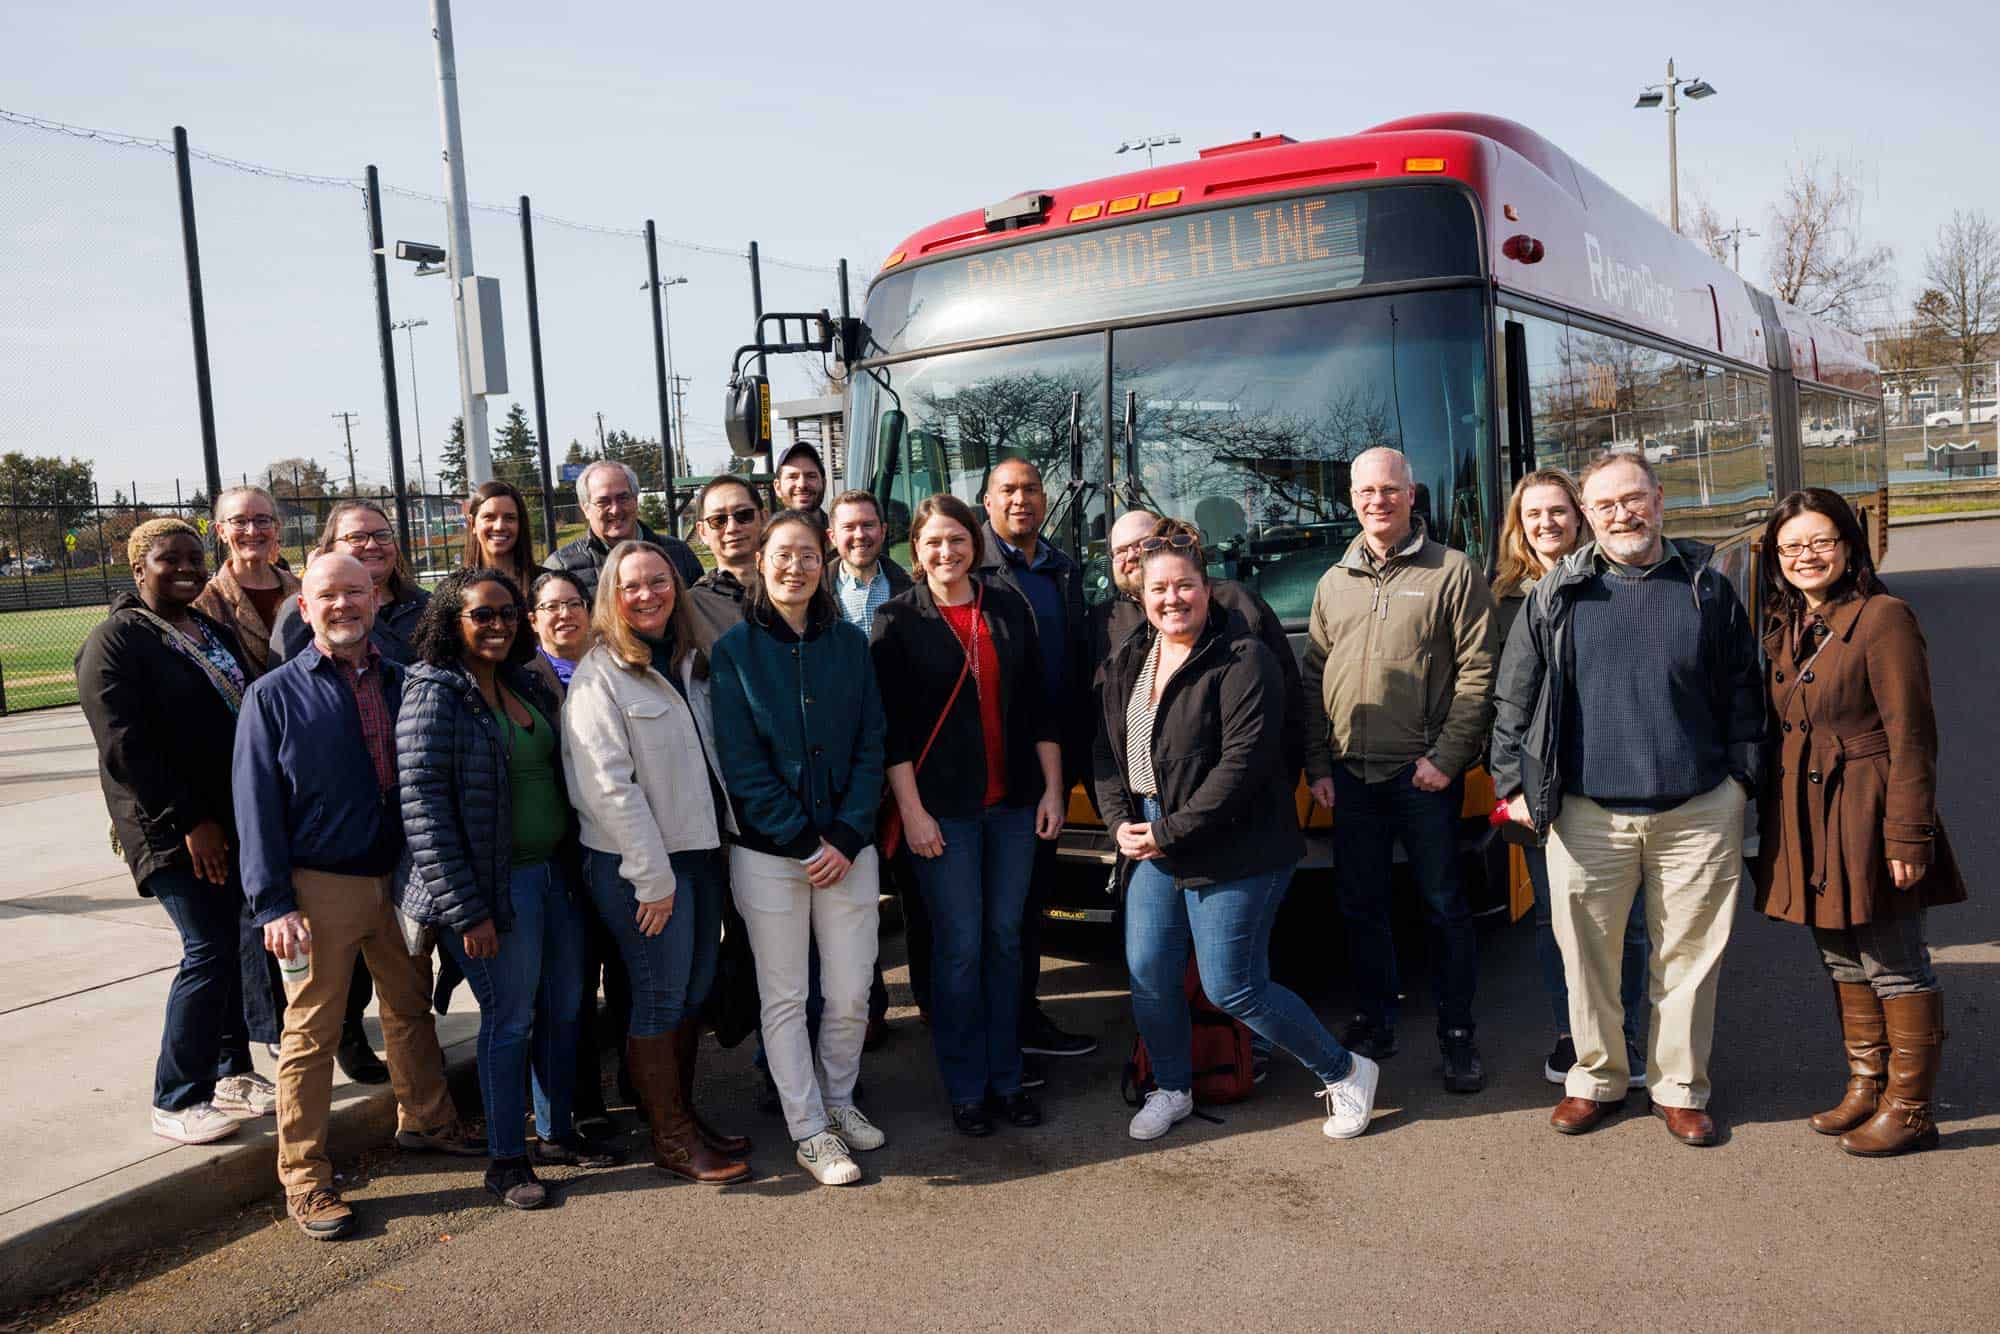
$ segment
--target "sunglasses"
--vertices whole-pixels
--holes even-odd
[[[738,526],[750,527],[755,521],[759,512],[755,507],[746,506],[732,510],[715,513],[703,517],[702,521],[711,531],[720,533],[733,520]]]
[[[500,607],[478,607],[463,610],[460,616],[482,629],[489,628],[497,624],[507,627],[517,626],[520,619],[519,607],[512,605]]]
[[[1150,536],[1139,541],[1138,549],[1141,553],[1148,554],[1164,550],[1185,551],[1199,547],[1199,540],[1189,533],[1174,533],[1166,535]]]

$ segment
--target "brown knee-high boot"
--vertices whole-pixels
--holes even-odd
[[[706,1122],[699,1112],[694,1095],[695,1073],[700,1044],[700,1026],[695,1020],[686,1020],[675,1030],[679,1081],[683,1100],[699,1136],[708,1147],[717,1153],[738,1157],[749,1154],[752,1146],[749,1137],[719,1131]]]
[[[682,1095],[676,1033],[671,1031],[651,1037],[629,1036],[627,1042],[628,1062],[639,1097],[646,1109],[655,1163],[661,1170],[694,1181],[712,1184],[729,1184],[747,1179],[750,1174],[747,1164],[731,1160],[710,1150],[696,1131]]]
[[[1852,1155],[1878,1157],[1936,1146],[1940,1136],[1931,1111],[1945,1034],[1941,992],[1929,991],[1884,1000],[1883,1007],[1890,1050],[1886,1090],[1878,1113],[1866,1123],[1840,1137],[1840,1147]]]
[[[1845,1095],[1837,1106],[1810,1117],[1810,1128],[1823,1135],[1838,1136],[1861,1125],[1876,1114],[1886,1082],[1889,1052],[1882,1006],[1869,983],[1833,983],[1850,1075]]]

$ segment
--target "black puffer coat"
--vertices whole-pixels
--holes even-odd
[[[513,915],[510,897],[513,813],[503,730],[464,668],[419,663],[409,669],[396,726],[397,765],[406,851],[398,876],[398,905],[410,918],[463,932],[491,918],[500,932],[511,930]],[[533,676],[510,664],[501,670],[502,685],[533,704],[549,727],[559,727],[557,702]]]

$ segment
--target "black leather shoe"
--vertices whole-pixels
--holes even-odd
[[[1036,1099],[1024,1089],[1005,1095],[989,1095],[988,1106],[999,1113],[1013,1126],[1024,1128],[1040,1126],[1043,1119],[1041,1109]]]
[[[1379,1062],[1395,1055],[1398,1049],[1397,1035],[1393,1027],[1378,1024],[1364,1015],[1356,1014],[1341,1035],[1341,1044],[1348,1050]]]
[[[1456,1093],[1475,1093],[1484,1089],[1486,1082],[1485,1071],[1470,1029],[1448,1029],[1440,1035],[1440,1045],[1443,1062],[1443,1086],[1448,1091]]]
[[[344,1034],[336,1050],[336,1059],[340,1068],[349,1079],[357,1083],[376,1085],[389,1083],[390,1075],[388,1069],[362,1036],[357,1033]]]
[[[619,1127],[608,1111],[601,1108],[576,1111],[573,1116],[573,1127],[576,1134],[585,1141],[598,1142],[614,1139],[620,1134]]]
[[[1022,1062],[1022,1087],[1026,1089],[1038,1089],[1046,1086],[1047,1081],[1046,1069],[1039,1057],[1028,1055],[1024,1050]]]
[[[616,1152],[589,1142],[574,1132],[567,1139],[545,1140],[532,1137],[528,1142],[530,1164],[541,1166],[573,1166],[586,1169],[605,1169],[616,1165],[622,1160]]]
[[[953,1105],[951,1114],[954,1127],[960,1134],[970,1137],[987,1137],[993,1134],[995,1128],[983,1104],[979,1103]]]

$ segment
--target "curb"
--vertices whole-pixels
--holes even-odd
[[[1896,516],[1890,517],[1889,526],[1893,529],[1899,527],[1986,520],[2000,518],[2000,508],[1991,509]]]
[[[16,1210],[0,1221],[0,1290],[8,1307],[23,1305],[85,1279],[108,1263],[175,1242],[191,1228],[205,1226],[242,1207],[277,1194],[275,1116],[251,1119],[233,1139],[216,1145],[174,1147]],[[328,1129],[328,1153],[337,1159],[390,1144],[396,1127],[396,1102],[390,1085],[337,1084]],[[461,1110],[479,1108],[475,1030],[443,1045],[448,1087]]]

